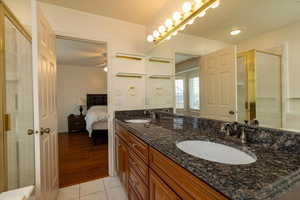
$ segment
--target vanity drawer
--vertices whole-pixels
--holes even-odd
[[[148,187],[144,184],[142,180],[136,172],[130,168],[129,171],[129,183],[131,186],[134,192],[144,200],[148,200]]]
[[[146,185],[148,185],[149,172],[148,167],[134,152],[130,151],[129,158],[129,166],[130,170],[134,170],[139,176]]]
[[[183,199],[188,200],[228,200],[227,198],[199,179],[191,174],[191,173],[184,169],[156,150],[150,147],[149,158],[149,164],[151,169],[156,172],[157,175],[174,191]]]
[[[129,134],[129,147],[130,147],[132,151],[134,151],[139,158],[143,160],[146,164],[148,164],[149,152],[148,145],[142,141],[132,134]]]
[[[121,126],[117,124],[116,125],[116,134],[125,142],[129,145],[129,139],[130,141],[129,137],[129,134],[127,130]]]

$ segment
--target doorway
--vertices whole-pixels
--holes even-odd
[[[59,158],[59,177],[60,187],[65,187],[101,178],[108,176],[108,128],[107,99],[107,44],[103,42],[92,41],[69,37],[57,36],[56,41],[57,67],[57,88],[58,128]]]

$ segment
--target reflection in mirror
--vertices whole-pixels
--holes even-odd
[[[19,1],[4,0],[4,3],[0,3],[1,13],[4,13],[3,18],[4,33],[0,36],[2,41],[4,41],[4,50],[2,53],[5,59],[4,68],[5,72],[0,79],[4,79],[0,85],[2,92],[0,101],[4,106],[4,113],[1,109],[1,116],[6,116],[3,120],[5,132],[1,132],[1,142],[0,153],[1,162],[0,191],[10,190],[27,186],[34,185],[35,181],[34,143],[34,134],[28,134],[28,130],[33,130],[33,96],[32,73],[32,52],[31,37],[29,31],[31,24],[31,0],[17,0]]]
[[[204,17],[196,19],[193,24],[187,25],[185,29],[169,40],[164,41],[152,49],[151,56],[170,58],[174,60],[175,82],[174,107],[178,113],[228,121],[251,122],[256,118],[259,122],[260,126],[293,130],[300,130],[300,92],[299,83],[300,69],[299,65],[300,61],[299,53],[300,45],[300,20],[299,5],[296,1],[246,0],[242,2],[237,0],[222,1],[218,9],[209,10]],[[199,61],[190,69],[183,69],[185,63],[194,59]],[[199,87],[198,93],[194,91]],[[277,11],[281,10],[280,16]],[[195,59],[193,55],[199,56]],[[185,60],[180,62],[180,58]]]
[[[245,120],[249,121],[255,119],[259,120],[261,124],[269,127],[282,128],[282,91],[281,84],[282,86],[281,69],[281,56],[282,55],[266,51],[251,50],[247,52],[243,52],[238,55],[237,62],[237,80],[238,116],[238,121],[242,122]]]
[[[182,114],[195,116],[199,116],[200,103],[199,86],[199,64],[200,60],[199,56],[185,54],[175,53],[175,91],[176,99],[175,97],[176,105],[176,112]]]

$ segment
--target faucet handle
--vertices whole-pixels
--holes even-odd
[[[240,139],[243,144],[245,144],[247,141],[247,135],[245,131],[245,127],[243,126],[241,126],[240,129]]]
[[[250,125],[252,125],[258,127],[259,125],[259,121],[257,119],[253,119],[250,123]]]

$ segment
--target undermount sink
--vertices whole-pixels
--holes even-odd
[[[207,141],[193,140],[189,140],[181,142],[180,142],[175,145],[184,152],[194,156],[200,158],[210,161],[226,164],[237,165],[242,165],[247,164],[254,163],[257,159],[255,155],[251,155],[240,150],[229,146],[212,142]]]
[[[125,122],[130,123],[148,123],[152,121],[149,119],[132,119],[130,120],[125,120]]]

